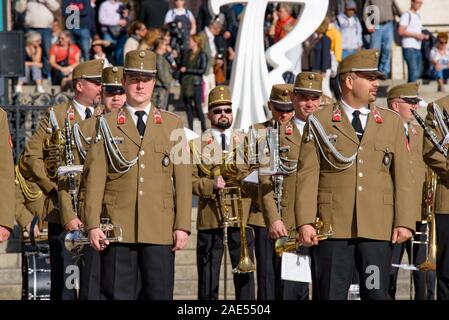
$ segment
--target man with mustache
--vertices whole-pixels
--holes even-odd
[[[407,153],[403,123],[399,115],[387,109],[376,107],[375,103],[379,84],[378,79],[385,77],[378,69],[378,50],[370,49],[348,56],[339,66],[339,79],[343,98],[331,108],[324,108],[309,116],[303,137],[299,156],[295,210],[299,239],[306,246],[314,245],[312,253],[317,293],[313,295],[320,299],[346,300],[354,267],[360,275],[360,294],[362,299],[388,299],[389,274],[393,244],[406,242],[412,235],[416,219],[410,200],[414,195],[411,184],[409,157]],[[317,231],[313,225],[317,217],[333,227],[333,235],[318,244]]]

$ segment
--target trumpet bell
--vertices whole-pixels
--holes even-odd
[[[64,238],[64,245],[66,249],[70,252],[72,252],[77,251],[83,247],[83,245],[88,244],[89,242],[87,238],[85,238],[83,232],[80,230],[75,230],[68,232]]]
[[[250,256],[247,256],[240,259],[238,266],[231,271],[235,274],[248,273],[254,272],[256,269],[255,265],[249,257]]]
[[[278,256],[281,257],[284,252],[289,252],[296,251],[298,246],[298,244],[294,238],[290,238],[286,236],[284,236],[277,239],[276,238],[275,245],[275,251]]]

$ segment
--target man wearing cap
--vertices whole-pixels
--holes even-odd
[[[441,153],[437,149],[428,139],[424,139],[424,160],[429,167],[438,175],[436,196],[435,203],[435,215],[437,244],[436,263],[437,289],[437,300],[449,300],[449,232],[449,183],[448,178],[449,174],[449,170],[447,158]],[[445,117],[444,112],[449,112],[449,96],[446,96],[428,104],[427,111],[426,124],[435,134],[439,142],[448,139],[443,132],[448,132],[447,123],[444,119]],[[444,148],[448,148],[446,144]]]
[[[2,190],[0,202],[0,243],[7,240],[13,228],[14,224],[15,201],[14,190],[14,167],[12,151],[12,143],[9,128],[7,115],[5,111],[0,108],[0,185]]]
[[[85,161],[82,182],[86,187],[84,205],[85,226],[89,233],[89,240],[94,249],[101,252],[101,294],[103,299],[137,299],[138,288],[142,287],[143,299],[172,299],[174,284],[174,265],[175,251],[185,248],[190,231],[192,194],[191,183],[191,167],[189,159],[178,159],[173,153],[173,147],[181,142],[185,141],[182,120],[173,114],[156,108],[150,102],[156,79],[156,57],[153,52],[144,50],[133,50],[126,54],[122,84],[125,90],[127,100],[124,106],[99,118],[98,123],[99,131],[90,147]],[[116,228],[111,236],[119,237],[118,226],[122,229],[122,241],[110,243],[99,226],[101,217],[108,218]]]
[[[375,106],[379,78],[383,76],[378,70],[378,51],[374,49],[361,51],[344,59],[339,67],[339,78],[343,98],[331,108],[324,108],[309,116],[303,137],[299,156],[295,210],[299,239],[306,246],[315,245],[313,255],[318,299],[346,300],[353,273],[353,264],[360,274],[361,282],[360,294],[362,299],[387,299],[391,256],[391,243],[402,243],[410,238],[415,227],[416,217],[413,213],[410,199],[413,195],[408,151],[404,142],[406,138],[402,121],[396,113]],[[317,217],[333,227],[333,236],[318,243],[317,232],[312,224]]]
[[[35,181],[45,194],[47,201],[45,218],[48,222],[51,263],[51,299],[73,299],[74,291],[66,287],[64,278],[66,273],[65,266],[72,264],[71,258],[59,237],[64,225],[67,230],[77,230],[82,222],[78,218],[74,219],[67,225],[68,221],[64,221],[59,212],[73,211],[71,202],[64,201],[58,202],[58,183],[65,179],[58,180],[57,169],[61,163],[60,159],[65,159],[64,146],[58,145],[57,136],[64,133],[65,119],[69,120],[71,125],[91,116],[95,111],[94,107],[100,100],[101,85],[100,80],[103,67],[103,60],[93,60],[81,63],[74,69],[72,76],[75,95],[73,99],[66,103],[50,107],[47,114],[42,120],[37,130],[26,145],[23,155],[22,168],[26,172],[20,172],[25,178]],[[51,150],[56,150],[57,155],[56,160]]]
[[[399,114],[403,122],[406,138],[405,142],[410,158],[412,182],[412,187],[415,194],[409,201],[414,201],[413,206],[413,210],[416,217],[416,230],[422,232],[426,232],[426,225],[420,222],[427,218],[422,216],[423,198],[423,188],[425,184],[427,168],[423,158],[423,129],[418,125],[412,122],[414,120],[414,116],[412,112],[417,110],[420,99],[418,95],[419,83],[406,83],[391,88],[388,93],[387,97],[388,107]],[[434,272],[428,274],[418,271],[413,271],[415,295],[415,300],[422,300],[431,299],[434,295],[434,288],[435,276]],[[406,248],[410,261],[411,257],[411,243],[407,242],[403,244],[394,244],[393,251],[392,264],[401,264],[402,258]],[[409,262],[417,266],[424,262],[426,258],[426,246],[421,244],[414,245],[413,260]],[[392,266],[390,276],[390,286],[389,290],[391,299],[395,299],[398,268]],[[426,277],[429,281],[426,289]],[[420,241],[425,239],[418,238]]]
[[[208,115],[212,128],[204,132],[201,137],[193,141],[190,148],[193,155],[193,193],[199,197],[197,224],[198,233],[197,238],[198,295],[199,300],[215,300],[219,298],[220,267],[224,251],[223,236],[223,213],[220,208],[219,190],[232,186],[242,186],[244,177],[249,173],[249,165],[245,162],[241,152],[245,146],[245,136],[242,132],[230,130],[233,120],[231,95],[228,88],[224,86],[217,86],[209,93],[208,106],[209,110]],[[254,277],[252,272],[233,275],[235,290],[235,296],[237,300],[251,300],[255,299]],[[240,252],[240,233],[239,224],[232,224],[227,229],[227,243],[233,269],[239,264]],[[248,219],[251,204],[251,200],[247,195],[246,189],[242,189],[242,206],[244,219]],[[252,260],[253,250],[253,237],[251,229],[247,227],[246,234],[249,254]],[[236,207],[230,206],[228,214],[232,217],[237,217],[238,213]],[[231,160],[225,155],[232,154]]]

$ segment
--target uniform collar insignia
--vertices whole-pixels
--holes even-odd
[[[411,131],[413,135],[417,135],[418,133],[414,126],[409,126],[411,127]]]
[[[117,124],[125,124],[126,120],[125,112],[124,112],[123,108],[121,109],[120,110],[118,114],[117,120]]]
[[[374,118],[376,123],[380,124],[384,121],[383,120],[380,114],[377,109],[374,109],[373,112]]]
[[[293,127],[291,123],[289,123],[291,122],[287,123],[285,133],[287,135],[291,135],[293,132]]]
[[[337,105],[334,105],[332,119],[333,122],[341,122],[341,112]]]
[[[240,144],[240,139],[237,133],[235,136],[234,134],[233,140],[234,138],[234,142],[236,146]]]
[[[154,112],[154,120],[155,124],[162,124],[162,119],[160,111],[157,108]]]
[[[72,121],[75,119],[74,109],[73,109],[72,105],[70,105],[68,110],[67,112],[69,120]]]
[[[207,143],[208,145],[212,143],[213,143],[214,139],[215,138],[211,135],[207,137]]]

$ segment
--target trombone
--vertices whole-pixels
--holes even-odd
[[[293,232],[290,232],[289,236],[279,237],[275,242],[275,252],[280,258],[284,252],[296,252],[298,248],[302,246],[302,242],[298,241],[296,238],[297,231]],[[312,225],[316,230],[317,236],[318,241],[324,240],[333,235],[333,229],[330,224],[322,221],[318,216],[315,221]]]

